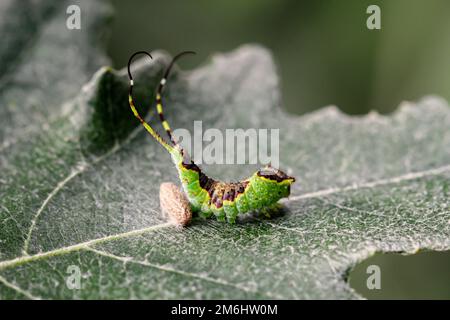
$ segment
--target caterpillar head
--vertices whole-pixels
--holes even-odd
[[[256,176],[260,179],[262,183],[266,184],[268,186],[267,190],[272,190],[272,192],[277,192],[279,198],[288,197],[290,194],[290,189],[291,185],[295,182],[295,178],[286,174],[286,173],[269,165],[256,172]]]

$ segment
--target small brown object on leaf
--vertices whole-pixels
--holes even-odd
[[[180,226],[184,226],[188,225],[191,221],[192,217],[192,213],[190,204],[185,194],[181,191],[179,187],[173,183],[169,182],[165,182],[160,185],[160,205],[163,212],[165,214],[168,216],[170,221]]]

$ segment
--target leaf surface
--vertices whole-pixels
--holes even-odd
[[[298,179],[280,214],[270,220],[248,217],[235,226],[197,218],[189,228],[180,230],[165,221],[160,212],[158,194],[160,183],[178,180],[168,155],[141,128],[130,112],[127,101],[128,83],[126,72],[103,67],[80,89],[92,72],[107,60],[92,44],[91,32],[77,34],[78,46],[84,46],[83,54],[56,54],[74,40],[73,33],[60,33],[65,11],[57,8],[36,23],[37,40],[16,42],[19,51],[26,50],[14,64],[3,79],[0,93],[2,146],[0,154],[0,298],[287,298],[360,298],[344,280],[350,267],[377,251],[415,252],[421,249],[445,250],[450,248],[449,177],[450,173],[450,110],[446,102],[436,97],[427,97],[416,103],[404,103],[392,115],[384,116],[373,113],[363,117],[348,117],[332,106],[301,117],[283,113],[280,107],[279,80],[270,52],[258,46],[243,46],[230,53],[216,55],[205,65],[189,72],[176,71],[169,81],[165,102],[165,115],[173,127],[193,130],[193,122],[200,119],[204,128],[280,128],[280,167]],[[158,121],[151,103],[155,88],[170,57],[157,51],[152,61],[143,59],[133,65],[136,87],[136,105],[153,125]],[[249,176],[256,167],[239,165],[204,165],[209,175],[228,181]],[[71,290],[67,285],[70,265],[80,267],[81,290]],[[105,19],[107,7],[92,7],[92,19]],[[0,56],[11,58],[8,50],[2,49]]]

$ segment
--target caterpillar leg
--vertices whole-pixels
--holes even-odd
[[[212,217],[213,213],[212,211],[206,211],[198,210],[198,215],[203,218],[207,219]]]
[[[263,217],[269,219],[271,218],[271,211],[269,207],[263,207],[265,208],[261,208],[258,212],[258,216],[260,217]]]
[[[219,209],[213,211],[215,216],[218,221],[222,222],[226,222],[226,215],[224,210],[223,207]]]
[[[227,217],[227,222],[230,224],[235,224],[236,222],[236,217]]]
[[[238,215],[238,211],[236,207],[233,203],[225,203],[223,208],[224,208],[225,213],[226,217],[228,223],[233,224],[235,224],[237,215]]]
[[[281,211],[283,207],[283,205],[279,203],[275,203],[267,207],[261,208],[258,212],[258,216],[261,217],[269,219],[272,218],[273,215]]]
[[[216,215],[216,217],[217,221],[222,222],[226,222],[226,217],[224,213]]]

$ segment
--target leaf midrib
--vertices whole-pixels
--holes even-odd
[[[169,222],[130,231],[107,236],[52,250],[31,255],[25,255],[12,259],[0,262],[0,271],[7,268],[14,267],[30,262],[78,251],[91,248],[91,246],[102,243],[127,238],[165,228],[174,227],[174,223]],[[413,172],[387,179],[381,179],[370,182],[355,184],[340,188],[331,188],[292,197],[284,202],[288,202],[312,198],[318,198],[332,194],[357,190],[362,189],[368,189],[390,184],[394,184],[418,179],[431,176],[442,174],[450,170],[450,164],[436,168],[417,172]],[[272,227],[279,227],[278,225],[271,223]]]
[[[101,156],[90,162],[91,163],[83,162],[77,163],[75,167],[71,168],[70,173],[63,179],[59,182],[57,184],[47,196],[35,214],[32,219],[31,224],[26,236],[22,250],[24,256],[28,256],[29,243],[31,239],[36,224],[41,214],[53,197],[73,179],[86,171],[90,167],[99,163],[105,160],[110,156],[121,150],[125,146],[133,140],[143,129],[143,128],[139,126],[131,132],[127,138],[124,142],[120,144],[116,143],[111,149]]]

